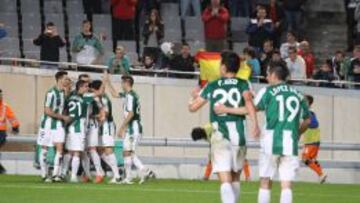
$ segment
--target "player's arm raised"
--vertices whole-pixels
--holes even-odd
[[[108,73],[104,73],[103,78],[103,83],[106,84],[109,90],[111,95],[112,95],[112,97],[116,98],[120,98],[120,96],[116,90],[115,89],[109,77],[109,74]]]
[[[199,88],[195,88],[192,92],[191,95],[192,97],[189,102],[188,108],[191,113],[192,111],[192,113],[197,111],[203,106],[207,103],[207,100],[203,98],[203,97],[199,95],[200,90]]]

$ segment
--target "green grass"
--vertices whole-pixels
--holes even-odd
[[[219,195],[219,187],[217,182],[213,181],[208,182],[180,180],[155,180],[148,182],[143,185],[119,185],[97,184],[86,184],[54,183],[50,184],[42,183],[39,177],[29,176],[0,175],[0,203],[61,203],[59,202],[74,203],[153,203],[216,203],[220,202]],[[360,203],[360,185],[327,184],[323,185],[307,183],[296,183],[294,190],[294,203],[337,203],[341,202],[348,203]],[[247,182],[242,184],[241,193],[241,202],[252,203],[256,203],[258,182]],[[279,202],[279,185],[275,184],[273,189],[272,198],[272,202]]]

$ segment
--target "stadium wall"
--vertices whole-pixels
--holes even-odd
[[[146,137],[162,137],[175,138],[188,137],[191,130],[194,126],[199,126],[205,124],[208,120],[208,109],[204,109],[200,113],[194,114],[188,113],[187,106],[190,92],[197,82],[196,80],[186,80],[155,77],[154,78],[138,76],[134,78],[136,83],[135,88],[141,99],[143,123]],[[48,88],[54,84],[53,76],[56,71],[29,68],[5,66],[0,66],[0,86],[3,90],[7,101],[14,109],[21,123],[21,128],[22,134],[27,134],[32,135],[36,134],[37,128],[40,118],[42,112],[44,96]],[[352,90],[318,88],[308,87],[299,87],[303,92],[314,95],[315,100],[314,105],[314,110],[317,114],[320,121],[322,140],[327,142],[346,143],[360,143],[360,91]],[[141,147],[139,150],[140,155],[147,157],[174,158],[193,158],[203,159],[207,157],[208,149],[165,147]],[[348,151],[320,151],[320,160],[339,161],[358,161],[360,158],[360,152]],[[181,177],[179,171],[186,174],[190,178],[194,175],[191,164],[186,164],[178,168],[173,165],[169,165],[169,171],[173,170],[173,174],[178,173],[177,177]],[[117,99],[113,99],[114,112],[115,120],[117,124],[121,121],[121,101]],[[346,174],[350,177],[347,179],[360,182],[360,179],[356,173],[356,170],[350,169],[354,172],[348,171]],[[257,159],[257,150],[253,149],[248,151],[249,159]],[[114,76],[113,79],[116,87],[119,88],[120,76]],[[101,74],[91,74],[92,78],[100,80]],[[75,79],[79,73],[75,72],[70,72],[70,76]],[[263,86],[255,84],[253,89],[257,90]],[[162,166],[158,170],[164,170],[167,168]],[[192,167],[201,167],[198,164]],[[262,115],[259,120],[263,120]]]

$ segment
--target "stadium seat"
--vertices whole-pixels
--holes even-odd
[[[175,3],[162,3],[161,6],[161,16],[165,19],[172,16],[179,16],[179,4]]]
[[[186,40],[191,41],[204,41],[204,27],[201,18],[197,17],[186,17],[185,20],[185,26]]]
[[[200,49],[205,49],[205,42],[201,41],[196,41],[194,42],[189,44],[191,48],[191,54],[193,55],[197,53]]]
[[[84,13],[84,10],[83,5],[81,0],[68,0],[67,3],[67,13],[70,14],[80,13]]]
[[[22,14],[27,13],[35,13],[40,14],[40,5],[38,0],[21,0],[21,10]]]
[[[111,39],[108,39],[103,42],[104,48],[106,51],[110,51],[110,53],[113,49],[113,43]]]
[[[86,15],[84,14],[76,14],[70,13],[72,14],[68,14],[68,18],[69,32],[69,38],[72,38],[81,32],[81,26],[83,21],[86,20]]]
[[[7,37],[5,38],[0,40],[0,56],[3,57],[18,57],[19,55],[19,42],[18,38],[15,38]]]
[[[22,35],[24,39],[31,39],[37,37],[41,32],[41,17],[39,13],[24,13],[22,16]]]
[[[63,13],[62,1],[44,1],[44,13]]]
[[[111,15],[107,14],[94,14],[93,17],[93,29],[95,34],[99,35],[100,32],[104,33],[111,38],[112,32],[111,19]]]
[[[135,52],[127,52],[127,56],[128,56],[130,60],[130,64],[133,65],[137,65],[139,63],[138,60],[138,54]]]
[[[8,12],[15,13],[16,13],[17,9],[16,0],[0,0],[0,5],[3,5],[1,6],[0,7],[0,13]]]
[[[164,41],[175,42],[180,42],[182,37],[181,35],[181,31],[178,29],[165,29],[164,37]]]
[[[232,40],[235,42],[246,42],[248,41],[248,37],[245,31],[246,31],[246,28],[249,22],[249,18],[245,17],[235,17],[231,18],[231,26]]]
[[[5,27],[6,30],[8,34],[7,37],[17,37],[18,35],[18,17],[16,13],[6,13],[0,12],[0,23],[4,23]]]
[[[117,41],[117,45],[125,46],[124,47],[127,52],[136,52],[136,42],[134,41]]]
[[[64,27],[65,29],[64,22],[64,18],[63,14],[53,14],[47,13],[45,16],[45,20],[46,24],[48,22],[52,22],[56,25],[58,32],[60,36],[60,37],[64,37],[65,36]]]
[[[237,53],[237,54],[241,54],[242,53],[244,48],[248,46],[248,43],[233,43],[233,51]]]

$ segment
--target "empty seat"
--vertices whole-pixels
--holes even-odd
[[[165,29],[164,37],[164,41],[176,42],[180,42],[182,38],[181,33],[181,31],[176,29]]]
[[[41,18],[39,13],[24,13],[22,16],[22,35],[24,39],[31,39],[37,37],[41,32]]]
[[[26,52],[38,52],[40,51],[40,47],[33,44],[33,39],[24,39],[23,42],[23,50]]]
[[[67,3],[67,13],[70,14],[80,13],[84,13],[84,11],[83,4],[81,0],[68,0]]]
[[[19,42],[18,38],[13,38],[7,37],[0,40],[0,52],[3,54],[8,53],[6,54],[13,53],[18,53],[19,51]]]
[[[94,14],[93,17],[93,29],[96,34],[103,33],[107,35],[107,36],[111,36],[112,34],[111,17],[109,14]]]
[[[72,38],[81,32],[82,22],[87,19],[85,14],[71,14],[69,15],[68,15],[69,33],[69,37]]]
[[[165,18],[172,16],[179,16],[179,4],[175,3],[162,3],[161,6],[161,13],[162,13],[161,15]]]
[[[204,42],[202,41],[196,41],[190,44],[191,50],[191,54],[193,55],[197,53],[200,49],[205,49],[206,47]]]
[[[120,45],[124,47],[127,52],[136,52],[136,42],[134,41],[117,41],[117,45]]]
[[[65,29],[64,22],[64,18],[63,14],[51,14],[47,13],[45,16],[45,20],[46,24],[48,22],[52,22],[56,25],[58,32],[61,37],[63,37],[65,36],[64,27]]]
[[[248,40],[248,36],[245,31],[246,31],[246,28],[249,22],[249,18],[245,17],[235,17],[231,18],[231,26],[232,40],[236,42],[245,42]]]
[[[186,17],[185,20],[185,27],[186,39],[190,41],[196,41],[196,40],[200,41],[204,41],[204,26],[202,21],[201,18],[197,17]]]
[[[35,13],[39,14],[40,12],[40,7],[39,0],[21,0],[21,12],[24,13]]]
[[[240,54],[244,51],[242,50],[248,46],[248,43],[233,43],[233,51],[237,53],[238,54]]]
[[[175,29],[179,30],[180,33],[181,31],[181,18],[178,16],[169,16],[163,19],[164,25],[164,29]]]
[[[47,13],[61,13],[63,12],[62,1],[44,1],[44,12]]]
[[[17,10],[16,0],[0,0],[0,5],[3,5],[1,6],[0,7],[0,13],[6,12],[10,12],[15,13]]]
[[[138,54],[135,52],[127,52],[127,54],[125,54],[129,57],[130,63],[130,65],[135,65],[139,63],[138,58]]]

